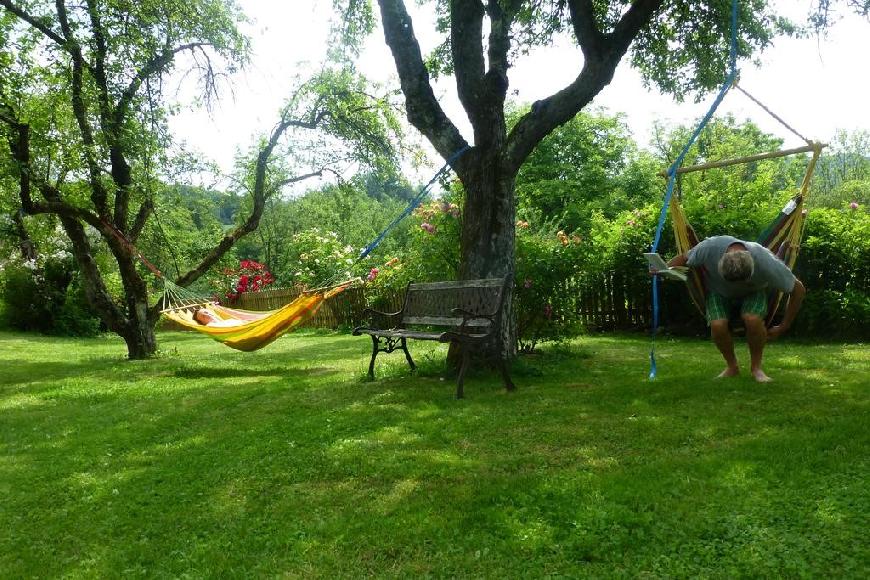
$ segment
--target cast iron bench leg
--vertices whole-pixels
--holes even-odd
[[[408,350],[407,345],[406,338],[403,337],[401,340],[401,347],[406,357],[408,363],[412,371],[416,370],[416,366]]]
[[[379,338],[371,334],[371,338],[373,343],[373,349],[368,372],[368,375],[371,380],[374,380],[374,370],[375,360],[377,355],[379,351]]]
[[[462,359],[457,380],[457,385],[456,398],[460,399],[464,398],[464,379],[470,360],[470,354],[467,345],[462,345]]]

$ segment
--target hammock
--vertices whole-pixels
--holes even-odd
[[[811,179],[824,144],[810,142],[808,146],[797,149],[764,154],[679,169],[678,173],[685,173],[717,167],[723,167],[764,158],[780,157],[798,152],[811,151],[813,155],[809,162],[798,193],[786,204],[776,217],[755,241],[770,250],[792,270],[796,261],[802,237],[806,214],[804,203],[808,193]],[[671,196],[669,203],[678,256],[684,254],[700,242],[698,237],[688,220],[677,196]],[[704,271],[692,268],[686,282],[693,303],[702,315],[705,311],[706,291]],[[771,325],[782,297],[782,292],[772,292],[769,301],[766,322],[767,326]]]
[[[351,280],[336,286],[304,293],[285,306],[271,311],[257,312],[228,308],[216,303],[193,299],[191,295],[185,296],[180,288],[168,282],[164,299],[167,304],[174,298],[177,304],[166,308],[161,312],[164,316],[186,328],[198,331],[225,345],[240,351],[253,351],[268,345],[285,333],[291,331],[314,316],[325,301],[348,288],[356,280]],[[193,319],[196,309],[207,307],[228,324],[204,325]]]

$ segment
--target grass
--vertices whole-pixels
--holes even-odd
[[[712,380],[721,365],[711,344],[699,340],[658,341],[659,380],[646,381],[648,342],[644,337],[591,336],[519,361],[513,374],[519,390],[506,394],[496,373],[477,373],[466,382],[467,400],[453,400],[454,383],[439,378],[443,347],[413,344],[422,372],[409,374],[401,354],[379,358],[376,382],[364,381],[370,342],[343,335],[294,334],[257,353],[238,353],[195,335],[162,333],[162,357],[151,361],[124,361],[124,345],[118,339],[71,340],[0,333],[0,568],[4,577],[325,577],[640,577],[868,577],[868,394],[870,351],[866,345],[776,343],[770,347],[765,368],[776,382],[762,385],[748,379]]]

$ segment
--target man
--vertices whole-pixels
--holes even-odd
[[[805,288],[784,263],[765,247],[756,243],[743,241],[730,236],[714,236],[701,242],[687,253],[676,257],[669,262],[669,267],[680,266],[705,269],[707,286],[706,313],[713,340],[726,362],[726,369],[719,374],[719,378],[736,376],[740,373],[729,325],[729,313],[738,308],[745,325],[747,341],[750,353],[750,372],[757,382],[772,381],[762,370],[762,356],[766,342],[777,338],[786,332],[796,317],[805,295]],[[790,296],[781,323],[767,331],[765,325],[769,292],[778,290]]]

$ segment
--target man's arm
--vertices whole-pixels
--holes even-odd
[[[797,314],[801,306],[806,293],[805,287],[799,279],[795,279],[795,283],[791,293],[789,293],[789,297],[785,312],[784,317],[780,324],[775,326],[768,330],[768,340],[776,339],[789,329]]]
[[[681,267],[686,265],[688,261],[688,254],[682,254],[676,256],[667,263],[670,268],[677,267]]]

